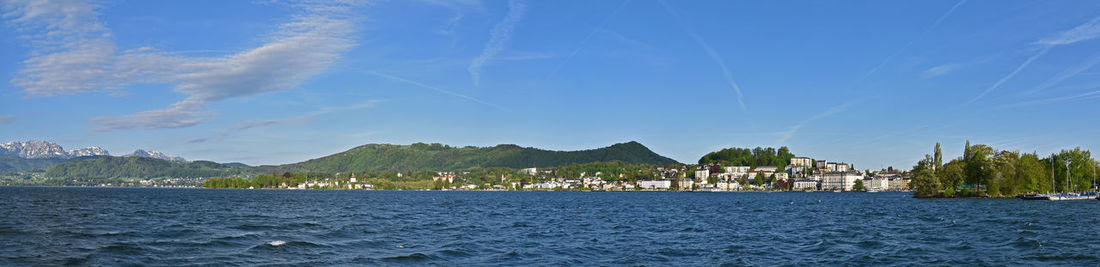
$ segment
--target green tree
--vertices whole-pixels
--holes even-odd
[[[941,170],[937,172],[940,178],[942,183],[945,188],[952,188],[952,189],[961,185],[964,179],[965,162],[960,160],[953,160],[942,166],[944,167]]]
[[[966,158],[966,167],[965,171],[966,177],[964,180],[965,183],[971,185],[980,185],[990,178],[994,168],[988,158],[993,152],[992,148],[985,145],[979,144],[980,145],[968,146],[968,152],[969,154]]]
[[[857,179],[854,184],[853,189],[855,191],[864,191],[866,190],[864,186],[863,182],[861,179]]]
[[[924,158],[915,165],[912,172],[914,174],[910,184],[914,190],[914,197],[923,198],[935,197],[940,194],[940,190],[943,186],[932,169],[934,162],[932,156],[926,154]]]
[[[941,145],[938,141],[935,146],[934,153],[934,163],[935,168],[937,171],[941,169],[943,164],[942,154],[941,149]]]

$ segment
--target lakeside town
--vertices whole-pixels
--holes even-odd
[[[478,178],[465,171],[438,171],[430,178],[435,190],[537,191],[577,190],[582,191],[689,191],[712,192],[761,191],[856,191],[877,192],[910,191],[908,174],[892,168],[880,170],[860,170],[848,163],[812,159],[808,157],[792,157],[788,166],[724,166],[717,164],[693,165],[682,165],[678,168],[672,167],[655,167],[645,172],[653,176],[633,180],[625,174],[610,175],[600,172],[582,172],[579,176],[569,177],[557,175],[557,168],[526,168],[513,171],[516,175],[502,174],[492,179]],[[287,189],[325,189],[368,190],[379,189],[367,179],[360,179],[351,173],[344,175],[338,174],[334,177],[309,179],[303,182],[282,182],[272,188]],[[398,177],[406,175],[399,172]]]

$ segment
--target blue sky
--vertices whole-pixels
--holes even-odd
[[[787,146],[798,155],[855,163],[858,168],[909,167],[941,141],[947,156],[958,156],[966,139],[1001,149],[1044,153],[1079,146],[1089,150],[1100,145],[1100,66],[1100,1],[1077,1],[434,1],[316,2],[274,1],[4,1],[0,45],[0,141],[48,140],[72,149],[96,144],[119,156],[142,147],[194,159],[255,164],[291,163],[338,152],[361,144],[430,142],[484,146],[507,143],[557,150],[589,149],[635,139],[659,153],[689,164],[708,152],[727,147]]]

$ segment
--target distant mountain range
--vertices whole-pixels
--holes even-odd
[[[79,157],[88,156],[109,155],[107,151],[99,147],[93,146],[81,149],[65,151],[59,144],[45,141],[32,140],[23,142],[10,142],[0,144],[0,154],[15,155],[21,158],[28,159],[41,159],[45,158],[60,159],[69,159]]]
[[[483,167],[506,167],[511,168],[550,167],[593,162],[618,161],[635,164],[678,164],[679,162],[655,153],[640,143],[631,141],[602,148],[576,151],[556,151],[510,145],[500,145],[489,147],[455,147],[446,145],[418,143],[409,145],[369,144],[331,155],[298,163],[252,167],[239,163],[222,164],[206,161],[185,162],[168,160],[148,152],[148,157],[141,157],[141,153],[133,153],[139,157],[98,156],[67,161],[53,166],[46,173],[47,177],[64,178],[74,177],[93,178],[97,177],[108,178],[204,177],[256,173],[289,172],[320,172],[333,173],[338,172],[409,171],[432,170],[447,171]]]
[[[132,153],[124,156],[161,159],[163,160],[176,161],[188,161],[181,157],[175,156],[171,156],[164,153],[158,151],[150,150],[137,149]]]
[[[45,170],[55,165],[69,161],[89,157],[110,156],[108,151],[97,146],[90,146],[82,149],[66,150],[58,144],[46,141],[31,140],[29,141],[0,143],[0,174],[23,171],[38,170]],[[124,156],[133,157],[152,158],[173,161],[187,161],[183,158],[169,155],[158,151],[138,149],[132,153]]]

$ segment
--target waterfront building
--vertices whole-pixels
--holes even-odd
[[[889,179],[888,185],[889,191],[909,191],[910,189],[909,185],[910,179],[908,178],[892,178],[894,179]]]
[[[864,187],[868,190],[866,191],[876,192],[889,191],[889,179],[884,177],[873,177],[864,179]]]
[[[728,182],[722,181],[724,182],[718,182],[716,185],[717,189],[723,191],[729,191],[740,190],[741,186],[738,182],[734,181],[730,181]]]
[[[680,178],[678,182],[678,187],[682,190],[691,190],[695,184],[694,180],[687,178]],[[705,181],[700,184],[706,185],[705,179],[703,180]]]
[[[823,175],[821,186],[822,190],[835,190],[852,191],[856,180],[861,180],[863,177],[862,173],[855,171],[837,172],[828,172]]]
[[[818,181],[804,179],[802,180],[798,180],[794,181],[792,186],[793,190],[797,190],[801,191],[806,190],[816,190],[818,185]]]
[[[672,181],[668,180],[639,180],[638,183],[638,187],[642,189],[657,190],[666,190],[670,188]]]

